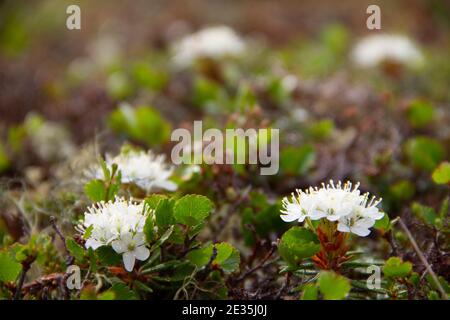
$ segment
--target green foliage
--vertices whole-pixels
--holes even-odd
[[[423,170],[427,171],[431,171],[444,159],[445,155],[445,150],[443,146],[435,139],[423,136],[417,136],[419,137],[412,138],[407,141],[404,146],[405,148],[405,152],[410,162],[415,166]]]
[[[91,200],[97,202],[107,199],[106,192],[103,181],[102,180],[94,179],[96,180],[92,180],[85,185],[84,188],[85,193],[89,198]]]
[[[435,109],[433,105],[425,101],[417,100],[411,103],[407,111],[408,120],[412,126],[418,128],[423,127],[429,124],[435,117]]]
[[[418,218],[428,224],[432,226],[436,224],[436,219],[439,217],[433,208],[422,205],[420,203],[414,202],[412,205],[411,209],[413,214]]]
[[[6,153],[6,151],[0,141],[0,173],[4,171],[9,168],[10,164],[10,161]]]
[[[108,93],[113,99],[122,100],[130,96],[133,92],[133,88],[131,82],[129,78],[125,73],[120,71],[116,71],[109,76],[106,83],[106,89]]]
[[[138,297],[135,292],[131,290],[123,283],[117,282],[112,286],[110,290],[114,292],[114,296],[115,300],[134,300],[138,299]]]
[[[285,148],[281,151],[280,160],[280,167],[283,173],[285,174],[297,176],[298,175],[303,175],[307,173],[310,168],[314,165],[316,158],[316,153],[312,145],[307,144],[297,148],[295,147],[289,147]]]
[[[382,269],[385,276],[391,278],[402,278],[406,277],[411,273],[412,269],[412,264],[409,262],[403,262],[401,258],[397,257],[390,257],[386,262]]]
[[[314,139],[323,140],[329,138],[332,134],[334,130],[334,124],[333,120],[329,119],[323,119],[325,120],[316,121],[311,124],[308,129],[309,136],[310,134]]]
[[[389,217],[387,213],[385,213],[382,219],[376,220],[374,227],[375,228],[382,231],[382,232],[386,232],[390,230],[391,229],[391,225]]]
[[[6,282],[15,281],[22,269],[22,265],[13,259],[9,253],[5,252],[0,252],[0,281],[2,282]]]
[[[322,271],[319,275],[318,281],[318,285],[319,289],[323,296],[327,300],[340,300],[345,298],[349,292],[351,288],[350,283],[346,278],[333,272],[326,271]]]
[[[72,238],[67,238],[66,241],[66,245],[67,249],[74,258],[76,259],[77,263],[81,263],[84,259],[85,250]]]
[[[158,111],[148,106],[141,106],[134,108],[127,105],[123,105],[111,113],[109,117],[108,123],[111,129],[117,133],[122,134],[132,139],[146,144],[151,147],[157,146],[169,140],[171,129],[170,124],[165,120],[163,118]]]
[[[304,286],[303,291],[301,296],[301,300],[317,300],[319,291],[317,286],[314,284],[311,283]]]
[[[262,193],[254,191],[255,192],[250,192],[250,206],[248,206],[243,210],[242,217],[242,228],[245,241],[247,245],[253,245],[255,241],[255,236],[252,231],[248,229],[249,225],[253,226],[257,236],[265,238],[269,236],[272,232],[284,231],[289,226],[279,218],[281,206],[278,202],[273,203],[269,202],[266,195]]]
[[[203,248],[194,250],[188,253],[187,258],[195,265],[200,268],[207,266],[213,257],[213,253],[215,248],[215,256],[211,263],[211,267],[216,268],[220,268],[226,273],[231,273],[236,271],[239,267],[240,259],[240,255],[238,251],[228,243],[219,243],[214,245],[211,244]]]
[[[440,164],[434,171],[433,170],[432,177],[433,181],[437,184],[449,184],[450,182],[450,162],[446,161],[441,163]]]
[[[415,187],[413,183],[408,180],[400,180],[392,185],[391,187],[390,185],[390,195],[392,195],[395,199],[402,200],[407,200],[413,197],[413,196],[415,192]]]
[[[307,229],[300,227],[293,227],[285,232],[282,237],[280,243],[278,247],[278,251],[281,257],[287,262],[292,265],[296,265],[303,260],[311,257],[315,254],[320,250],[320,244],[316,234]]]
[[[207,197],[199,195],[187,195],[176,201],[173,209],[174,213],[174,217],[177,222],[184,224],[191,227],[197,225],[207,218],[213,208],[213,204]]]
[[[154,91],[158,91],[162,90],[165,85],[167,84],[168,80],[168,75],[164,71],[160,70],[156,70],[151,64],[144,62],[136,62],[132,68],[132,74],[135,81],[138,86],[149,89]]]

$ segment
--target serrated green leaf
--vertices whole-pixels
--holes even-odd
[[[163,230],[167,229],[166,228],[174,223],[174,217],[173,219],[174,213],[173,214],[174,208],[174,201],[171,199],[163,198],[161,199],[160,199],[156,207],[155,212],[155,221],[157,226]]]
[[[154,194],[149,196],[144,200],[145,205],[154,210],[158,207],[157,206],[162,199],[167,199],[167,196],[158,194]]]
[[[98,202],[106,199],[106,192],[103,181],[101,180],[96,179],[91,181],[84,186],[84,189],[85,193],[89,198],[91,200],[95,202]]]
[[[115,283],[111,288],[110,290],[115,293],[115,300],[135,300],[138,298],[135,292],[129,289],[125,284],[121,283]]]
[[[84,260],[84,254],[85,252],[83,248],[72,238],[67,238],[66,241],[66,245],[67,249],[70,253],[76,260],[78,262],[80,262]]]
[[[319,274],[318,283],[319,289],[322,294],[326,300],[341,300],[345,298],[349,292],[351,288],[350,283],[348,279],[342,276],[330,271],[323,271]]]
[[[215,245],[217,251],[217,255],[213,263],[219,265],[225,273],[231,273],[237,271],[239,267],[240,261],[240,255],[239,251],[229,244],[224,242]]]
[[[279,254],[284,260],[290,264],[294,265],[298,264],[302,260],[311,257],[315,254],[320,250],[320,243],[317,237],[314,233],[307,229],[300,227],[293,227],[285,232],[282,237],[280,243],[278,247]]]
[[[184,224],[188,226],[193,226],[197,225],[207,218],[213,207],[212,203],[207,197],[199,195],[187,195],[177,200],[174,206],[174,217],[177,222]]]
[[[208,261],[209,262],[213,252],[213,245],[211,244],[202,248],[193,250],[189,252],[186,256],[188,260],[198,267],[202,267],[207,265]]]
[[[405,277],[409,275],[411,273],[412,269],[412,264],[409,262],[403,262],[401,258],[397,257],[390,257],[386,262],[382,269],[384,274],[386,277],[399,278]]]

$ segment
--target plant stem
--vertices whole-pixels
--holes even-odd
[[[432,269],[430,264],[429,264],[409,230],[406,225],[400,217],[398,221],[398,222],[408,237],[411,243],[419,258],[425,267],[427,271],[433,279],[436,284],[437,287],[441,294],[443,300],[448,300],[448,298],[447,294],[443,288],[438,278]]]

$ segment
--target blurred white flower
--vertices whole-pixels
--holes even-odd
[[[149,150],[148,152],[131,150],[127,149],[122,151],[119,155],[112,157],[110,155],[106,155],[106,164],[109,169],[111,169],[112,165],[116,163],[121,173],[122,183],[127,183],[134,184],[147,192],[163,189],[170,191],[173,191],[177,189],[177,184],[169,180],[169,179],[173,172],[173,168],[166,164],[164,155],[155,155]],[[101,168],[98,168],[96,175],[97,178],[102,178],[103,174]]]
[[[197,58],[213,58],[215,59],[227,56],[236,56],[243,52],[245,48],[245,44],[241,38],[230,28],[226,26],[216,26],[207,28],[185,37],[175,43],[173,48],[174,52],[174,63],[180,66],[187,66],[192,64]]]
[[[385,213],[379,211],[377,207],[381,200],[376,200],[373,196],[369,201],[369,193],[361,195],[359,189],[359,183],[352,188],[352,184],[347,181],[344,185],[339,181],[336,185],[331,179],[329,185],[322,184],[321,188],[310,188],[306,191],[296,190],[297,194],[293,193],[290,201],[286,196],[282,201],[283,208],[281,217],[284,221],[289,222],[296,221],[303,222],[305,218],[316,220],[323,218],[333,222],[338,222],[338,231],[343,232],[351,232],[360,236],[367,236],[370,232],[368,229],[374,225],[376,220],[381,219]]]
[[[37,128],[30,133],[30,138],[33,149],[42,160],[49,161],[59,161],[69,159],[76,151],[76,147],[72,141],[69,131],[61,125],[53,122],[45,121]]]
[[[415,66],[420,65],[423,61],[423,57],[418,47],[407,37],[399,35],[383,34],[368,36],[360,40],[355,46],[352,52],[352,60],[358,65],[362,67],[374,67],[384,62],[389,61],[410,66]]]
[[[126,270],[131,271],[134,265],[135,259],[142,260],[147,260],[149,252],[145,246],[145,239],[143,233],[145,222],[149,214],[153,214],[153,211],[145,207],[143,203],[138,203],[131,201],[127,201],[122,198],[117,198],[113,201],[107,202],[100,202],[88,208],[84,215],[84,220],[79,223],[76,228],[86,239],[85,247],[95,250],[102,246],[107,246],[111,245],[116,252],[123,255],[123,259]]]

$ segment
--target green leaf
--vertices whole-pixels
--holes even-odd
[[[121,264],[122,263],[122,259],[121,255],[117,254],[112,247],[108,246],[101,246],[95,250],[97,257],[103,265],[112,266],[116,266]]]
[[[412,138],[407,141],[404,146],[405,153],[412,164],[417,167],[423,170],[427,171],[431,171],[437,166],[439,162],[443,160],[445,156],[445,149],[437,140],[423,136]]]
[[[143,232],[145,232],[144,233],[147,243],[151,243],[155,240],[156,236],[156,232],[155,227],[154,218],[153,214],[149,214],[146,219]]]
[[[334,130],[334,124],[333,120],[329,119],[326,119],[318,121],[312,123],[308,129],[310,135],[314,138],[319,140],[323,140],[329,138],[333,132]]]
[[[305,285],[302,293],[301,300],[317,300],[318,296],[318,289],[316,285],[312,283]]]
[[[441,205],[441,206],[439,210],[439,219],[442,221],[444,221],[446,218],[449,212],[449,207],[450,197],[446,197],[448,198],[445,198]]]
[[[314,164],[316,159],[316,153],[313,146],[308,144],[303,146],[299,148],[289,147],[285,148],[281,151],[280,162],[280,166],[282,170],[285,174],[294,175],[303,175],[309,171]]]
[[[196,266],[200,268],[206,266],[210,260],[212,256],[214,246],[217,250],[217,254],[215,258],[211,264],[216,267],[220,267],[225,273],[231,273],[238,270],[240,262],[240,256],[239,251],[229,244],[222,242],[214,245],[210,244],[202,248],[190,251],[187,255],[187,259]]]
[[[138,299],[138,298],[135,292],[129,289],[125,284],[121,283],[115,283],[111,288],[110,290],[115,293],[115,300],[134,300]]]
[[[67,238],[66,241],[66,245],[67,249],[70,253],[76,260],[76,261],[80,262],[84,260],[84,254],[85,252],[83,248],[72,238]]]
[[[213,251],[213,246],[214,245],[210,244],[202,248],[193,250],[189,252],[186,256],[188,260],[198,267],[202,267],[206,266],[210,259],[212,255]]]
[[[170,136],[171,128],[170,124],[164,119],[158,111],[148,106],[142,106],[135,108],[128,105],[122,105],[110,115],[108,123],[112,130],[119,134],[124,134],[130,138],[144,143],[151,147],[160,145],[169,140]]]
[[[116,71],[109,76],[106,82],[106,90],[113,99],[122,100],[130,96],[133,92],[133,88],[130,80],[124,72],[120,71]]]
[[[345,298],[349,292],[351,288],[350,282],[344,277],[333,272],[327,271],[322,271],[319,275],[318,281],[318,285],[321,292],[326,300],[340,300]]]
[[[98,202],[106,199],[106,192],[103,181],[101,180],[96,179],[87,183],[84,187],[85,194],[89,197],[89,199],[95,202]]]
[[[401,258],[397,257],[390,257],[386,262],[382,269],[384,274],[386,277],[399,278],[406,277],[411,273],[412,269],[412,264],[409,262],[403,262]]]
[[[165,232],[153,245],[150,250],[150,252],[152,252],[163,245],[169,238],[173,232],[174,228],[173,224],[172,226],[169,227]]]
[[[229,244],[224,242],[215,245],[217,251],[217,255],[213,263],[220,266],[225,273],[231,273],[236,271],[239,269],[240,259],[240,255],[239,251]]]
[[[414,215],[421,220],[427,224],[433,226],[435,225],[437,217],[438,217],[437,214],[433,208],[422,205],[416,202],[415,201],[412,205],[411,210]]]
[[[153,194],[146,198],[144,202],[146,206],[147,206],[151,209],[155,210],[156,209],[159,202],[163,199],[167,199],[167,196],[158,194]]]
[[[415,192],[415,185],[411,182],[408,180],[401,180],[390,186],[389,191],[392,196],[399,200],[407,200],[413,197],[413,196]]]
[[[450,162],[445,161],[445,162],[440,163],[440,165],[433,171],[432,176],[433,181],[437,184],[449,184],[450,182]]]
[[[114,291],[108,290],[98,295],[98,300],[114,300],[116,299],[116,295]]]
[[[374,227],[375,228],[384,232],[386,232],[391,228],[389,216],[386,214],[388,213],[384,213],[384,215],[381,219],[377,220],[376,221]]]
[[[177,200],[174,206],[174,217],[177,222],[184,224],[188,226],[193,226],[197,225],[207,218],[213,207],[212,203],[207,197],[200,195],[187,195]]]
[[[302,260],[311,257],[315,254],[320,251],[320,243],[317,237],[314,233],[307,229],[301,227],[293,227],[283,234],[278,249],[280,256],[287,262],[292,265],[296,265]]]
[[[7,252],[0,252],[0,281],[5,282],[15,281],[22,269],[22,265],[14,260]]]
[[[407,111],[407,116],[408,120],[413,127],[418,128],[423,127],[429,124],[434,119],[435,115],[435,111],[434,106],[425,101],[417,100],[411,103]]]
[[[160,228],[164,229],[173,224],[174,222],[174,217],[173,219],[174,213],[174,201],[171,199],[164,198],[166,199],[161,199],[158,203],[155,210],[155,219],[156,225]]]

